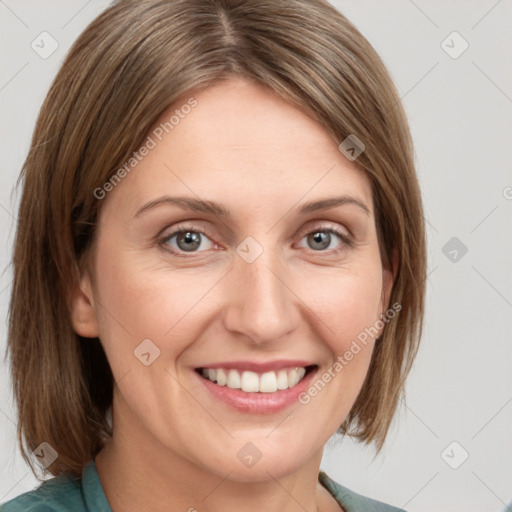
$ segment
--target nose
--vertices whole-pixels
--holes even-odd
[[[227,299],[223,318],[226,329],[249,338],[257,345],[273,344],[284,338],[295,330],[299,324],[300,316],[299,300],[289,284],[290,277],[281,262],[266,249],[254,262],[248,263],[237,256],[227,284],[229,290],[226,295]]]

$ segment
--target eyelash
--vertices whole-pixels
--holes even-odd
[[[159,246],[165,251],[173,255],[187,259],[196,257],[197,252],[192,252],[188,255],[174,250],[169,250],[167,244],[173,237],[182,233],[189,232],[199,233],[209,239],[210,238],[203,229],[189,225],[185,225],[165,236],[160,238],[158,241]],[[307,232],[301,237],[301,239],[310,234],[319,232],[323,232],[333,234],[337,236],[345,247],[337,249],[310,251],[326,255],[330,255],[339,253],[343,251],[354,247],[354,241],[349,236],[334,228],[320,225],[314,229]],[[211,252],[215,249],[211,249],[205,252]]]

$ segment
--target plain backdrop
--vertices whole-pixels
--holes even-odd
[[[373,451],[348,440],[332,440],[326,448],[322,468],[335,480],[359,493],[416,512],[436,511],[499,512],[512,500],[512,346],[511,342],[512,312],[511,232],[512,228],[512,80],[510,50],[512,46],[512,0],[448,1],[405,0],[383,1],[339,0],[331,2],[353,22],[378,51],[396,83],[409,118],[415,146],[417,168],[424,197],[429,243],[429,268],[426,322],[421,349],[407,385],[407,401],[402,403],[382,455],[373,461]],[[0,0],[0,112],[0,228],[1,232],[0,275],[1,355],[5,351],[7,311],[12,277],[10,262],[19,196],[11,193],[27,151],[37,114],[51,82],[72,42],[91,20],[109,5],[105,0],[70,0],[64,1]],[[0,503],[35,487],[38,483],[20,457],[15,438],[16,416],[5,361],[0,361]],[[30,46],[46,31],[59,47],[45,59]]]

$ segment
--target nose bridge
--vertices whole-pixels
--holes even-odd
[[[286,285],[287,281],[285,267],[281,264],[278,253],[270,247],[264,247],[252,240],[247,240],[238,247],[231,278],[232,293],[229,297],[228,309],[225,319],[227,328],[249,336],[253,341],[259,344],[266,343],[280,339],[296,327],[297,313],[294,306],[293,295]]]

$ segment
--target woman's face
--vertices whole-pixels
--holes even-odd
[[[341,152],[322,126],[270,92],[237,78],[186,96],[163,114],[150,135],[147,154],[116,184],[103,200],[93,260],[93,286],[86,275],[80,287],[90,299],[93,319],[88,326],[75,324],[76,331],[84,335],[99,335],[116,380],[114,404],[114,434],[144,447],[145,451],[163,457],[177,457],[211,473],[243,481],[279,477],[321,457],[324,444],[344,420],[357,397],[368,369],[375,338],[362,335],[384,312],[392,282],[391,274],[381,266],[369,180]],[[325,206],[317,202],[345,197],[341,202]],[[216,381],[210,381],[201,374],[201,368]],[[76,299],[77,310],[85,305]]]

